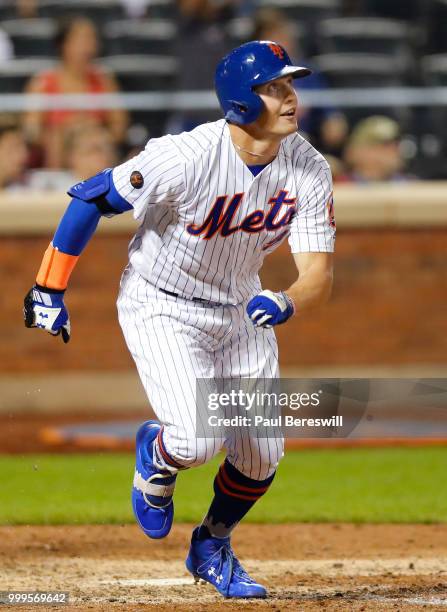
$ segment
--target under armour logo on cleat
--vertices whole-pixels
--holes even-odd
[[[215,581],[218,585],[223,579],[223,578],[222,574],[218,575],[216,574],[215,567],[211,567],[208,571],[208,575],[216,577],[215,578]]]
[[[38,316],[43,319],[50,317],[49,316],[48,314],[45,314],[41,312],[40,313],[39,311]]]

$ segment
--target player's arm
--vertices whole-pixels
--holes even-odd
[[[309,252],[307,253],[294,253],[293,255],[298,272],[298,278],[285,292],[288,297],[293,301],[295,311],[300,314],[313,310],[325,304],[328,300],[331,293],[333,281],[333,253],[321,252]]]
[[[107,169],[97,175],[73,186],[68,192],[72,199],[60,222],[52,241],[45,253],[36,277],[36,282],[25,297],[24,306],[25,326],[42,328],[54,335],[62,334],[63,341],[68,343],[70,336],[70,323],[68,313],[64,303],[64,295],[72,272],[82,252],[95,231],[101,216],[113,216],[133,208],[117,191],[112,180],[112,169]]]
[[[283,323],[295,314],[299,315],[319,307],[327,301],[331,293],[333,273],[333,256],[335,237],[335,220],[332,193],[332,180],[328,163],[323,163],[315,179],[309,182],[306,190],[300,196],[300,204],[297,215],[292,219],[289,241],[298,272],[298,278],[287,290],[275,293],[267,289],[251,299],[247,306],[247,311],[255,326],[268,327]]]
[[[333,281],[333,254],[324,252],[310,252],[306,253],[297,253],[293,254],[298,273],[298,278],[286,291],[275,293],[269,290],[264,290],[249,302],[247,310],[255,325],[267,328],[284,322],[295,314],[302,314],[313,310],[325,304],[330,297]]]

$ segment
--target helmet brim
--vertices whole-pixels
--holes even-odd
[[[259,85],[262,85],[283,77],[287,76],[291,76],[295,79],[303,78],[312,74],[311,70],[305,67],[295,66],[285,66],[280,70],[273,74],[271,74],[266,78],[262,79],[261,75],[257,75],[259,79],[258,81],[256,77],[252,80],[257,81],[252,84],[252,89]]]

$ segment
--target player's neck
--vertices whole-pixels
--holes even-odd
[[[262,165],[270,163],[277,156],[281,141],[280,137],[271,138],[261,137],[257,134],[234,124],[228,124],[229,129],[232,141],[238,154],[244,163],[248,165]]]

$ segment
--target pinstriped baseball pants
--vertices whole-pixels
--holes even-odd
[[[117,304],[119,321],[128,347],[136,364],[139,375],[155,414],[164,427],[163,440],[167,451],[176,462],[189,467],[197,466],[208,461],[225,447],[228,460],[245,475],[253,479],[264,480],[274,472],[283,454],[283,440],[281,435],[270,438],[260,438],[240,435],[236,428],[226,437],[197,438],[196,433],[196,379],[233,378],[276,378],[278,374],[277,343],[273,329],[256,329],[246,315],[244,304],[219,306],[202,305],[183,298],[166,295],[151,285],[129,265],[123,273]]]

